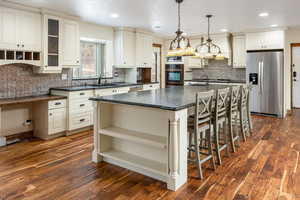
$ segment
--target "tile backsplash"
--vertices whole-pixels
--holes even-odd
[[[241,80],[246,80],[246,70],[242,68],[238,69],[232,68],[233,67],[228,65],[228,60],[224,60],[220,61],[216,60],[210,60],[208,64],[208,65],[203,68],[199,69],[193,69],[193,73],[192,78],[195,79],[209,78],[210,79],[222,79]]]
[[[97,79],[83,80],[72,80],[72,69],[64,69],[61,74],[37,74],[33,72],[34,66],[23,64],[11,64],[9,65],[0,65],[0,99],[7,98],[11,98],[31,96],[42,95],[49,94],[49,89],[54,87],[58,87],[79,86],[87,84],[97,84],[98,80]],[[124,81],[124,72],[121,70],[115,70],[118,71],[118,77],[116,77],[112,80],[107,81],[120,82]],[[67,75],[67,79],[62,81],[62,74],[65,74]]]

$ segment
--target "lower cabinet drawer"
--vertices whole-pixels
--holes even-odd
[[[69,123],[69,130],[73,130],[86,127],[92,125],[93,123],[93,112],[91,111],[87,112],[73,114],[70,114]]]
[[[53,109],[62,108],[66,107],[66,100],[64,99],[60,100],[53,100],[48,102],[48,109]]]
[[[93,106],[92,101],[88,100],[70,100],[69,105],[69,109],[70,113],[75,113],[91,111],[93,108]]]
[[[94,94],[93,90],[89,90],[85,91],[81,91],[71,92],[69,94],[69,99],[87,99],[93,96],[93,92]]]

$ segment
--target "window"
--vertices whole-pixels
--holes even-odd
[[[85,41],[81,41],[80,44],[81,61],[81,65],[79,68],[75,68],[73,71],[73,78],[75,79],[79,79],[98,78],[100,75],[101,71],[104,61],[104,48],[105,44],[101,43]]]

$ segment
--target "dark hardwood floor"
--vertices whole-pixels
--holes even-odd
[[[119,167],[104,163],[97,164],[91,163],[92,137],[92,132],[86,132],[68,137],[64,137],[49,141],[43,141],[36,139],[0,148],[0,199],[26,199],[31,200],[74,199],[78,200],[97,199],[103,200],[116,199],[120,200],[127,199],[205,199],[209,200],[218,199],[228,199],[242,200],[251,199],[255,200],[266,199],[287,199],[300,200],[300,161],[299,157],[300,147],[300,110],[298,110],[284,120],[265,117],[253,117],[254,135],[247,142],[242,144],[237,153],[233,154],[228,158],[224,158],[223,165],[218,167],[216,171],[205,169],[205,179],[202,181],[196,178],[197,173],[195,166],[189,166],[189,182],[176,192],[168,191],[164,183]]]

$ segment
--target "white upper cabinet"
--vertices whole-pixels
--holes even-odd
[[[0,39],[0,48],[9,49],[17,49],[17,35],[16,37],[17,32],[17,28],[16,23],[17,13],[15,10],[4,8],[0,8],[1,21],[0,24],[1,26],[0,31],[2,36]]]
[[[153,40],[152,36],[147,34],[141,33],[136,33],[136,66],[142,68],[148,67],[146,68],[152,68],[153,62]]]
[[[233,39],[233,68],[245,68],[246,66],[246,37],[244,36],[234,36]]]
[[[79,28],[79,24],[75,21],[67,20],[63,20],[62,23],[62,64],[64,68],[67,67],[76,67],[80,65],[80,43]]]
[[[59,17],[47,15],[44,15],[43,18],[43,62],[42,66],[38,68],[36,72],[39,73],[61,73],[62,69],[62,62],[61,64],[62,58],[62,21]]]
[[[202,68],[204,66],[203,59],[192,57],[185,57],[184,60],[184,64],[185,68]]]
[[[17,14],[17,39],[18,43],[21,47],[21,49],[33,51],[41,51],[41,15],[39,14],[21,12]]]
[[[265,32],[253,33],[248,33],[246,36],[246,49],[249,50],[255,50],[274,49],[283,49],[284,47],[284,31],[273,31],[269,32]]]
[[[7,8],[2,7],[0,10],[0,21],[1,19],[0,26],[0,48],[13,50],[32,51],[37,51],[37,52],[41,51],[41,15],[39,14],[26,12]]]
[[[115,67],[132,68],[136,67],[136,63],[135,61],[136,57],[135,52],[136,54],[136,39],[135,32],[124,30],[116,30],[115,33],[115,43],[114,41],[115,47]]]

